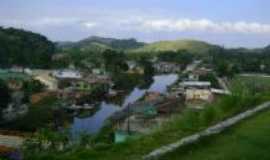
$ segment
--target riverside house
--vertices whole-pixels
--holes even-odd
[[[186,101],[211,101],[213,99],[213,95],[211,91],[211,83],[206,81],[185,81],[181,83],[180,82],[180,86],[185,90],[184,93]]]
[[[58,70],[53,72],[52,74],[55,78],[60,79],[81,79],[82,77],[82,75],[79,71],[75,70],[71,70],[65,69],[67,70]]]

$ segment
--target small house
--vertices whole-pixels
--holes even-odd
[[[213,95],[211,91],[208,89],[188,89],[185,91],[186,101],[211,101],[213,99]]]
[[[206,101],[211,101],[213,99],[213,95],[211,91],[211,82],[205,81],[185,81],[181,83],[180,82],[180,86],[185,90],[184,93],[186,101],[195,101],[199,100]]]
[[[82,78],[82,74],[78,71],[74,70],[57,70],[59,71],[54,71],[52,75],[57,78],[60,79],[80,79]]]
[[[189,88],[204,89],[210,89],[211,85],[211,82],[205,81],[183,81],[185,82],[181,82],[180,85],[182,87],[186,89]]]

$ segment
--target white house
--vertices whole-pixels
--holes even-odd
[[[71,70],[56,70],[58,71],[54,71],[52,75],[57,78],[60,79],[81,79],[82,77],[81,73],[79,71]]]
[[[203,101],[211,101],[213,99],[213,95],[211,91],[208,89],[197,89],[193,88],[195,89],[188,89],[185,91],[186,101],[200,100]]]
[[[180,86],[184,87],[185,88],[199,88],[210,89],[211,85],[211,82],[205,81],[185,81],[181,83],[180,82]]]
[[[181,83],[180,82],[180,86],[185,90],[184,94],[185,94],[186,101],[191,101],[195,100],[195,101],[199,100],[204,101],[211,101],[213,99],[213,95],[210,88],[211,86],[211,82],[203,81],[185,81]]]

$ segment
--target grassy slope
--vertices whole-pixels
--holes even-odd
[[[137,52],[149,52],[168,51],[172,51],[183,50],[187,50],[194,54],[199,53],[207,53],[211,47],[211,45],[207,43],[201,41],[189,40],[179,40],[175,41],[162,41],[149,44],[141,48],[132,51]]]
[[[95,42],[92,43],[88,44],[90,45],[86,45],[82,47],[81,48],[82,51],[89,51],[98,52],[102,52],[108,49],[112,49],[112,48],[104,44],[99,43]]]
[[[167,155],[161,158],[161,160],[215,160],[252,160],[256,159],[265,160],[270,160],[270,153],[269,155],[270,148],[270,139],[269,135],[270,129],[269,122],[270,124],[270,111],[267,111],[256,116],[240,124],[225,132],[221,135],[210,137],[203,140],[199,143],[184,148],[180,148],[174,152]]]

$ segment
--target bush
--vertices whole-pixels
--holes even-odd
[[[216,108],[212,106],[208,106],[200,115],[200,119],[201,123],[205,126],[209,126],[212,123],[217,120],[218,116],[218,113],[217,108]]]

